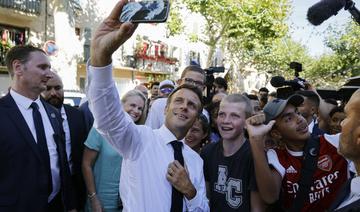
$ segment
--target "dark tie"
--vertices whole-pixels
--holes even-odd
[[[35,128],[36,129],[37,145],[40,151],[41,156],[45,165],[45,167],[47,170],[48,177],[49,181],[48,186],[48,194],[50,195],[52,191],[52,181],[50,164],[50,160],[49,153],[47,145],[45,132],[41,114],[40,115],[38,103],[34,102],[29,106],[32,108],[32,112]]]
[[[62,118],[61,111],[61,107],[59,110],[59,116],[56,116],[54,113],[50,115],[54,119],[50,119],[50,120],[54,129],[54,133],[53,137],[57,147],[57,152],[59,160],[60,179],[60,183],[62,202],[64,205],[66,210],[74,209],[75,207],[77,197],[75,196],[73,183],[66,152],[66,144],[65,133],[63,127],[63,123],[64,119]]]
[[[174,187],[172,187],[172,195],[171,208],[170,212],[182,212],[183,210],[183,194],[180,192]],[[176,141],[172,141],[171,144],[174,150],[174,159],[178,161],[183,167],[184,165],[184,159],[182,153],[182,147],[183,143],[175,140]]]
[[[55,134],[54,136],[54,140],[57,146],[57,150],[59,159],[60,170],[60,174],[62,197],[65,205],[65,209],[70,210],[68,209],[73,209],[72,204],[73,200],[77,198],[73,195],[73,187],[70,169],[68,164],[66,151],[65,142],[65,135],[59,135]]]

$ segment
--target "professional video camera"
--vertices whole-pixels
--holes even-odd
[[[296,91],[302,89],[306,89],[306,87],[304,83],[305,81],[306,80],[299,77],[299,73],[302,72],[302,64],[297,62],[291,62],[289,65],[290,69],[292,69],[295,71],[293,80],[285,80],[285,78],[281,76],[275,76],[271,78],[270,83],[272,86],[277,88],[277,97],[279,98],[286,99]]]
[[[213,84],[215,79],[214,77],[214,73],[222,73],[226,70],[225,69],[224,67],[211,67],[204,69],[204,70],[206,74],[206,84],[205,82],[206,88],[206,97],[205,102],[206,104],[211,102],[211,99],[213,95]]]

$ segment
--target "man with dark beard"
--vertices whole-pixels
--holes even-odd
[[[76,108],[69,105],[63,104],[64,99],[64,95],[63,84],[61,78],[54,72],[52,78],[47,82],[46,86],[46,90],[42,92],[41,96],[45,99],[45,101],[57,108],[60,112],[63,120],[63,126],[65,134],[65,141],[66,151],[67,155],[74,186],[77,193],[78,201],[77,209],[79,210],[83,208],[85,201],[85,188],[82,175],[81,168],[82,157],[84,145],[83,144],[86,139],[87,135],[83,114]]]

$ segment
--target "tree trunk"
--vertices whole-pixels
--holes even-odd
[[[211,45],[211,47],[209,44],[209,50],[206,64],[206,68],[211,67],[209,66],[213,66],[212,65],[213,60],[212,60],[215,53],[216,47],[216,43],[215,45]]]

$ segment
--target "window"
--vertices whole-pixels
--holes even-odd
[[[18,45],[24,45],[28,36],[28,30],[24,28],[15,27],[6,25],[1,25],[0,23],[0,65],[3,66],[5,65],[5,56],[8,50],[12,47]]]

